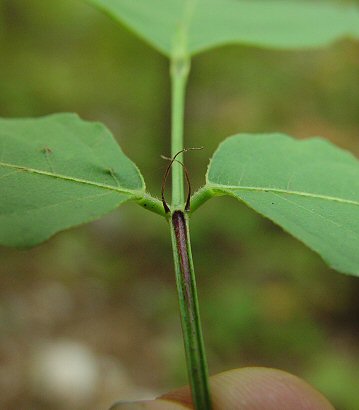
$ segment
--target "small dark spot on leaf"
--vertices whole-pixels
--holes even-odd
[[[105,170],[106,174],[110,175],[116,183],[118,185],[120,185],[119,181],[113,168],[108,168]]]
[[[47,154],[52,154],[53,150],[52,152],[52,149],[46,146],[47,147],[44,147],[41,151],[42,153]]]

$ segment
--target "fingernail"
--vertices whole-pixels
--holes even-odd
[[[109,410],[144,410],[145,408],[145,407],[144,403],[134,402],[118,402],[114,404]]]

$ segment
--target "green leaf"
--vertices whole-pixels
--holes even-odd
[[[115,19],[122,22],[166,56],[181,56],[192,55],[207,49],[231,43],[239,43],[263,47],[283,49],[308,48],[325,46],[343,37],[359,38],[359,8],[351,4],[340,4],[329,1],[315,2],[311,0],[298,1],[274,0],[86,0],[102,9]]]
[[[37,119],[0,119],[0,243],[4,245],[22,247],[35,245],[45,240],[58,231],[80,224],[94,220],[111,211],[125,201],[143,196],[145,187],[142,177],[135,165],[125,156],[107,129],[102,124],[85,122],[73,114],[57,114]]]
[[[219,147],[209,165],[206,188],[212,195],[228,194],[242,201],[280,226],[321,255],[328,264],[339,271],[359,276],[359,161],[351,154],[336,147],[323,139],[317,138],[299,141],[282,134],[256,135],[241,134],[228,138]]]

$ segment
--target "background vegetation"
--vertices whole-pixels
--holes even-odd
[[[114,401],[155,395],[187,381],[178,313],[168,228],[160,218],[129,203],[98,222],[59,234],[44,245],[25,251],[0,249],[0,408],[14,409],[105,409]],[[359,280],[330,271],[317,255],[267,221],[234,200],[219,197],[207,203],[192,219],[194,257],[197,270],[202,315],[211,373],[242,366],[273,366],[292,372],[311,382],[331,399],[338,410],[358,410],[359,350]],[[151,192],[158,195],[166,163],[159,156],[169,154],[169,86],[167,62],[130,33],[81,1],[0,0],[0,117],[40,116],[55,112],[77,112],[85,119],[102,121],[112,130],[125,152],[141,169]],[[281,131],[300,138],[321,135],[359,156],[359,44],[343,41],[324,51],[276,52],[244,47],[226,47],[195,57],[189,86],[186,131],[187,146],[205,146],[203,151],[188,154],[187,161],[195,188],[203,184],[208,159],[223,137],[239,132]]]

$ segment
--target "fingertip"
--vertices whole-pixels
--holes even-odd
[[[159,398],[154,400],[149,401],[131,402],[120,402],[113,405],[109,410],[189,410],[190,408],[178,402],[172,400],[168,400]]]
[[[264,368],[246,368],[242,369],[225,372],[215,376],[211,384],[213,400],[217,409],[225,410],[229,409],[233,410],[237,409],[246,410],[276,410],[280,409],[287,410],[334,410],[333,406],[324,397],[324,396],[303,380],[286,372],[280,370]]]
[[[228,371],[211,377],[210,382],[214,410],[317,410],[334,410],[334,408],[321,393],[316,390],[303,380],[295,376],[280,370],[264,368],[244,368]],[[189,405],[190,401],[190,393],[188,388],[184,388],[163,396],[162,399],[171,400]]]

